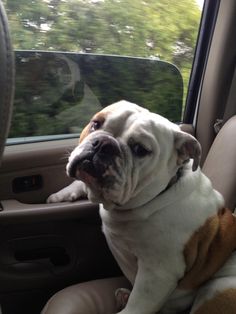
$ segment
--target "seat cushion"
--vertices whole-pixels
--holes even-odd
[[[219,191],[225,198],[226,206],[227,207],[233,210],[236,204],[236,116],[234,116],[226,122],[218,134],[213,143],[207,157],[202,170],[211,180],[215,189]]]
[[[73,285],[62,290],[55,294],[47,303],[42,312],[42,314],[107,314],[116,313],[115,291],[119,288],[130,288],[128,281],[123,277],[116,277],[112,278],[90,281],[81,284]]]

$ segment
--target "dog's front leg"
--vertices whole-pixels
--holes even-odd
[[[157,270],[154,268],[148,266],[150,265],[145,265],[139,264],[138,271],[132,291],[129,297],[128,302],[125,308],[117,314],[155,314],[159,311],[176,287],[177,285],[177,279],[166,270]]]
[[[77,181],[77,180],[73,182],[70,185],[55,193],[49,196],[47,200],[47,203],[52,203],[70,201],[74,201],[82,197],[84,197],[87,195],[86,188],[85,184],[81,181]]]

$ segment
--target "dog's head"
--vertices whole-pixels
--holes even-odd
[[[140,206],[152,199],[166,188],[179,169],[191,159],[193,159],[192,167],[194,172],[199,164],[201,152],[200,146],[196,139],[190,135],[181,131],[177,125],[162,117],[132,103],[121,101],[103,109],[102,111],[96,114],[85,128],[81,134],[79,144],[70,155],[67,170],[68,175],[77,179],[81,180],[87,185],[88,191],[88,196],[91,201],[103,203],[106,209],[117,207],[121,209],[126,208],[128,203],[129,208]]]

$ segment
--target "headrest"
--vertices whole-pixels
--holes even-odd
[[[10,36],[6,14],[1,0],[0,1],[0,164],[4,148],[10,125],[13,104],[14,86],[14,56],[11,43]]]

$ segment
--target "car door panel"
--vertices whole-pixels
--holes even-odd
[[[109,251],[101,229],[101,223],[99,215],[98,205],[92,204],[86,199],[71,203],[67,202],[54,204],[46,204],[46,199],[51,193],[55,192],[70,183],[71,179],[66,176],[65,167],[67,160],[66,154],[76,145],[77,139],[59,141],[25,144],[7,147],[0,172],[0,284],[0,301],[4,313],[22,313],[22,307],[25,313],[39,313],[39,310],[50,296],[58,290],[68,285],[96,278],[102,278],[120,274],[120,270]],[[27,189],[28,179],[39,175],[42,183],[34,189]],[[22,185],[26,177],[26,188],[22,191],[14,190],[14,181],[22,177]],[[30,301],[28,299],[30,295],[32,297]]]
[[[0,199],[15,199],[27,203],[44,203],[48,195],[62,188],[70,183],[72,181],[67,176],[65,170],[68,154],[75,146],[78,141],[77,139],[70,139],[72,140],[51,141],[47,142],[24,144],[8,146],[4,153],[2,166],[0,169]],[[36,175],[41,176],[42,184],[39,188],[33,189],[29,187],[28,192],[27,189],[23,192],[17,191],[14,192],[14,180],[18,178],[24,178]],[[22,185],[27,184],[23,179]]]

